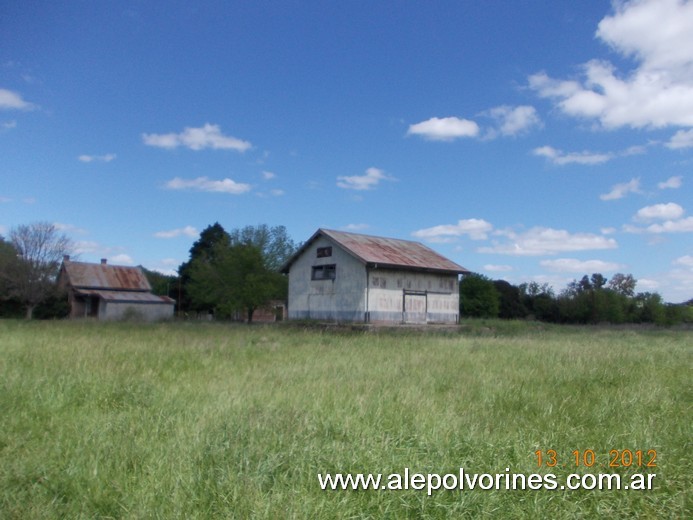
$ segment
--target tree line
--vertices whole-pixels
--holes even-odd
[[[278,271],[285,261],[298,249],[283,226],[248,226],[227,232],[218,222],[205,228],[191,247],[189,259],[178,267],[178,277],[142,268],[155,295],[167,295],[176,301],[179,316],[210,314],[223,319],[238,319],[251,322],[256,310],[273,300],[287,300],[288,279]],[[65,255],[75,256],[75,247],[71,240],[51,223],[38,222],[13,228],[6,239],[0,235],[0,317],[61,318],[69,314],[67,296],[57,285],[59,270]]]
[[[533,319],[555,323],[588,324],[609,323],[613,324],[634,323],[653,323],[659,325],[669,325],[693,322],[693,300],[681,305],[666,304],[658,293],[634,291],[638,281],[630,274],[616,273],[609,280],[599,273],[584,276],[578,280],[574,280],[558,293],[548,284],[540,284],[536,282],[525,283],[515,286],[504,280],[493,280],[481,274],[474,273],[464,276],[460,282],[460,312],[462,316],[471,317],[514,319]]]
[[[186,315],[205,313],[212,313],[215,317],[225,319],[239,319],[251,323],[256,310],[275,300],[285,301],[288,297],[288,279],[278,271],[296,250],[297,246],[289,236],[284,226],[248,226],[228,232],[217,222],[202,231],[199,238],[190,248],[190,258],[179,267],[177,294],[168,294],[179,302],[179,314]]]
[[[178,317],[210,315],[220,319],[232,319],[252,322],[255,311],[272,301],[287,301],[289,280],[278,271],[299,247],[289,236],[284,226],[247,226],[227,231],[217,222],[205,228],[189,250],[189,259],[179,266],[177,275],[168,275],[142,268],[155,294],[168,296],[176,300]],[[515,286],[504,280],[493,280],[481,274],[464,275],[460,282],[460,314],[465,317],[517,319],[533,319],[557,323],[593,324],[598,323],[637,323],[674,324],[693,321],[693,300],[681,305],[665,304],[658,293],[635,291],[637,282],[631,274],[616,273],[610,280],[597,273],[574,280],[557,294],[550,285],[531,282]],[[0,236],[0,316],[54,318],[65,317],[69,311],[66,295],[59,290],[56,280],[64,255],[74,255],[74,244],[52,224],[43,222],[13,227],[7,239]]]

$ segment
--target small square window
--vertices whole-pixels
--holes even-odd
[[[328,265],[312,266],[312,280],[334,280],[336,277],[336,264],[332,264]]]
[[[321,247],[317,248],[317,258],[331,257],[332,255],[332,249],[331,245],[326,247]]]

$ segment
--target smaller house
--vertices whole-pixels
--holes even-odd
[[[171,298],[152,294],[150,285],[142,270],[138,267],[108,265],[106,259],[102,259],[100,264],[71,261],[69,256],[65,256],[58,277],[58,285],[67,292],[71,318],[91,317],[101,320],[116,320],[135,316],[148,321],[168,319],[173,317],[175,301]]]
[[[281,269],[289,278],[288,319],[313,319],[349,322],[384,323],[457,323],[459,319],[459,275],[470,272],[419,242],[365,235],[319,228],[286,263]]]

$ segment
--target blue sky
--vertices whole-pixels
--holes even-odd
[[[294,240],[303,242],[319,227],[422,241],[468,269],[515,283],[534,281],[552,283],[557,290],[586,273],[633,273],[640,291],[657,291],[672,303],[693,298],[693,51],[693,2],[678,0],[623,2],[593,1],[307,2],[153,2],[129,1],[3,2],[0,23],[0,235],[14,226],[39,220],[53,222],[74,240],[81,259],[175,271],[204,227],[218,221],[227,229],[259,224],[285,225]]]

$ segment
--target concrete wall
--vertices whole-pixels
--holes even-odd
[[[365,298],[366,276],[365,266],[342,249],[323,237],[319,237],[311,245],[291,266],[289,274],[289,292],[288,315],[289,319],[311,319],[345,321],[365,321]],[[336,264],[336,276],[334,280],[312,280],[312,266]],[[317,258],[317,248],[332,246],[332,257]]]
[[[173,319],[174,305],[170,304],[149,304],[125,302],[107,302],[101,299],[99,311],[99,319],[104,320],[139,319],[146,321],[157,321]]]
[[[368,308],[371,322],[423,322],[456,323],[459,317],[459,295],[457,275],[445,275],[397,270],[370,269],[369,276]]]

